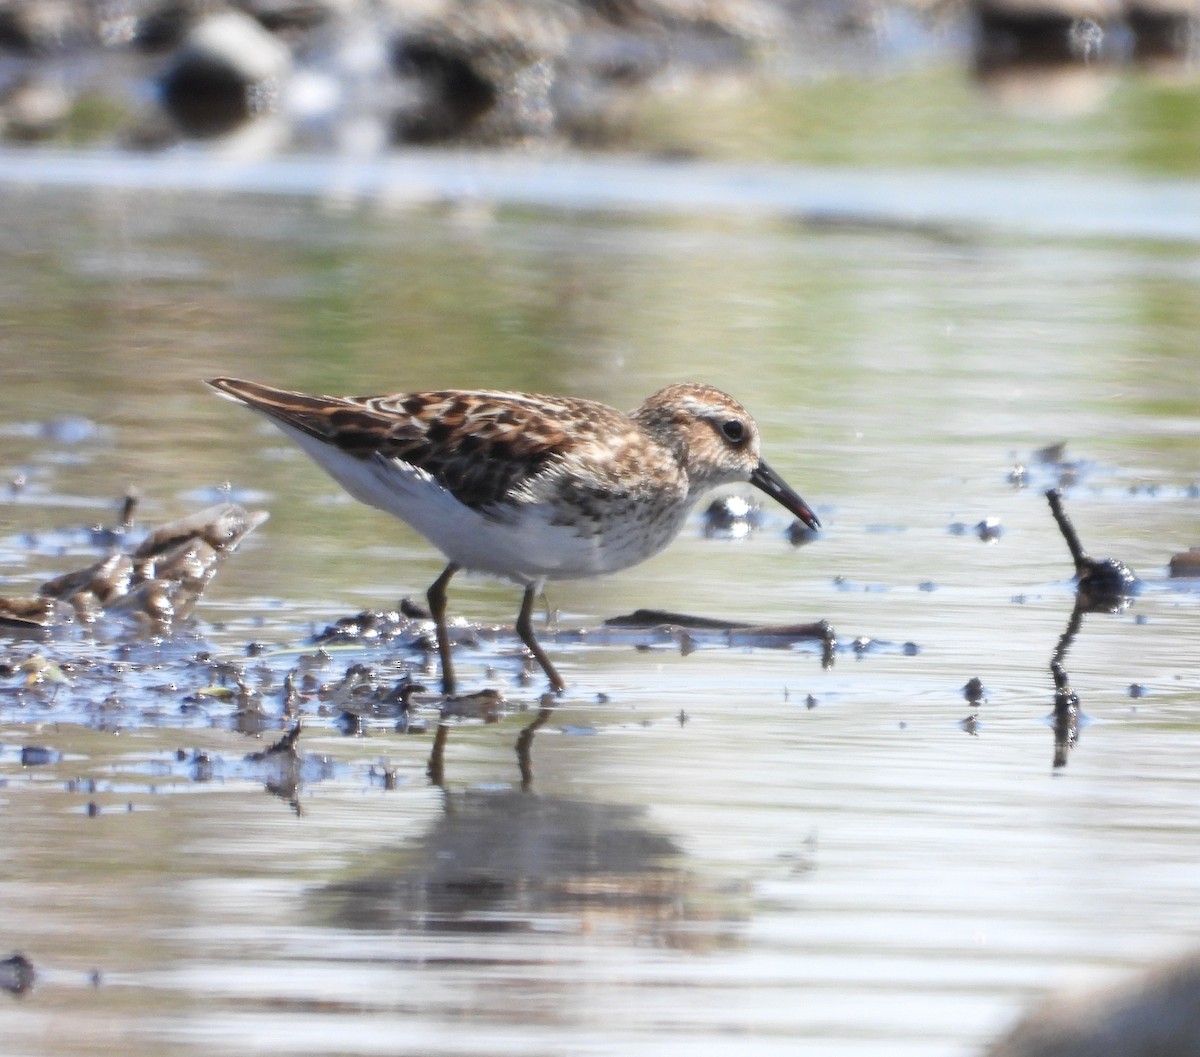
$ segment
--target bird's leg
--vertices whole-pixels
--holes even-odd
[[[531,622],[532,612],[537,596],[540,592],[540,585],[530,584],[525,589],[521,607],[516,624],[516,630],[521,640],[530,651],[549,679],[551,688],[554,692],[559,693],[566,689],[566,685],[535,638]]]
[[[442,686],[443,694],[448,697],[455,694],[455,681],[451,657],[451,651],[446,622],[446,588],[451,578],[461,567],[457,564],[451,561],[441,574],[428,589],[427,598],[435,625],[439,656],[442,667]]]

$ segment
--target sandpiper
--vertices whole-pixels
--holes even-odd
[[[820,525],[810,507],[761,458],[757,424],[738,402],[718,389],[699,383],[678,383],[658,391],[628,415],[591,400],[496,391],[439,391],[368,397],[313,396],[243,380],[216,377],[207,383],[220,393],[267,416],[356,499],[401,518],[442,552],[449,563],[426,592],[437,634],[444,695],[454,695],[455,684],[446,619],[446,586],[460,568],[493,574],[525,586],[515,630],[559,693],[566,685],[534,636],[532,610],[546,580],[593,577],[635,565],[663,549],[679,532],[698,498],[716,486],[749,481],[813,529]]]

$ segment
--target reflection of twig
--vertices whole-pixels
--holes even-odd
[[[1073,642],[1081,627],[1085,608],[1082,602],[1081,596],[1077,594],[1074,607],[1066,628],[1060,637],[1051,660],[1051,669],[1060,666]]]
[[[1053,768],[1065,767],[1070,752],[1078,740],[1079,706],[1079,699],[1070,686],[1067,674],[1061,664],[1057,660],[1050,663],[1055,685],[1054,712],[1054,749]]]
[[[533,721],[523,728],[518,737],[516,744],[516,750],[522,781],[522,789],[527,791],[531,788],[533,780],[532,755],[532,745],[537,731],[547,723],[553,714],[554,709],[552,705],[544,705]]]
[[[825,671],[833,668],[836,656],[837,638],[833,628],[827,622],[823,621],[825,633],[823,637],[822,667]]]
[[[449,725],[443,722],[438,724],[430,757],[427,767],[427,774],[432,785],[441,787],[444,783],[444,751],[448,739]]]
[[[1126,564],[1115,559],[1094,560],[1087,555],[1064,508],[1061,489],[1053,488],[1045,493],[1055,520],[1069,548],[1075,567],[1076,594],[1073,610],[1066,627],[1055,648],[1050,665],[1055,684],[1054,713],[1054,768],[1065,767],[1070,752],[1077,742],[1079,730],[1079,699],[1070,686],[1067,674],[1062,663],[1081,628],[1084,612],[1120,613],[1129,606],[1138,581]]]

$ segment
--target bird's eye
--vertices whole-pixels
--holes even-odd
[[[745,438],[746,432],[744,423],[739,420],[728,420],[721,425],[721,432],[726,439],[734,443],[739,443]]]

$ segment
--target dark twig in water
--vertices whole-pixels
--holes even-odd
[[[1117,612],[1126,608],[1137,586],[1136,575],[1122,562],[1115,559],[1092,559],[1086,553],[1063,507],[1061,490],[1056,488],[1046,492],[1052,513],[1069,547],[1075,567],[1078,594],[1086,610]]]
[[[665,626],[709,630],[747,629],[754,626],[749,623],[716,618],[701,617],[661,610],[642,608],[631,613],[606,619],[604,623],[607,627],[647,629]]]
[[[673,634],[683,629],[699,632],[726,632],[730,642],[761,646],[784,645],[802,641],[819,641],[823,645],[822,666],[827,669],[833,666],[837,644],[837,636],[833,627],[825,620],[802,624],[760,625],[720,618],[700,617],[654,609],[638,609],[632,613],[607,619],[603,626],[616,630],[625,629]]]
[[[644,608],[629,614],[606,619],[604,623],[606,627],[641,629],[671,627],[718,631],[725,630],[747,632],[765,637],[778,637],[787,636],[798,639],[812,639],[825,640],[832,630],[826,621],[780,625],[760,625],[721,618],[710,618]]]
[[[1075,567],[1077,576],[1082,576],[1086,571],[1090,559],[1084,550],[1074,527],[1065,512],[1062,501],[1063,497],[1060,488],[1049,489],[1045,494],[1056,522],[1069,548]]]
[[[606,619],[603,626],[614,629],[659,630],[689,629],[698,631],[737,632],[739,639],[772,639],[796,641],[815,640],[823,642],[836,641],[836,634],[830,624],[824,620],[808,623],[773,625],[760,625],[720,618],[700,617],[652,609],[638,609],[633,613]]]
[[[122,502],[121,514],[117,530],[124,532],[130,530],[134,524],[137,508],[140,501],[140,493],[136,488],[131,486],[128,490]]]

